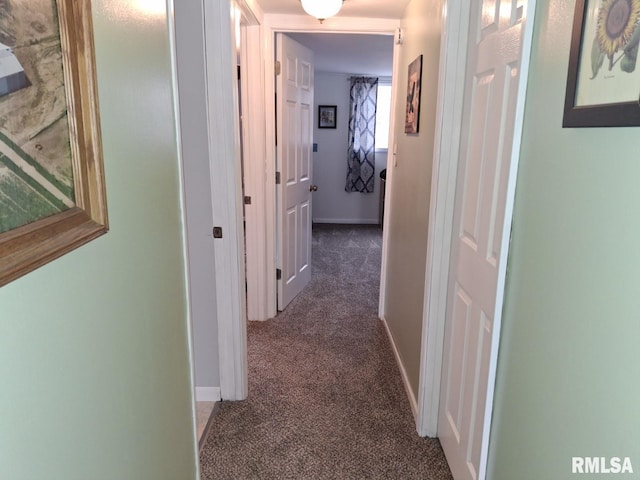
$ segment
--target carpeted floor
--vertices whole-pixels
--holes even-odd
[[[332,226],[316,225],[313,234],[313,277],[309,286],[273,321],[249,324],[249,397],[247,401],[222,403],[200,456],[202,479],[452,479],[438,440],[418,438],[410,407],[393,354],[382,323],[377,317],[381,247],[381,231],[375,226]]]

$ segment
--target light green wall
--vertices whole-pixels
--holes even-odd
[[[133,2],[129,0],[99,0],[93,1],[108,203],[111,231],[105,236],[0,289],[0,478],[15,480],[55,479],[74,480],[169,480],[196,479],[195,443],[193,429],[182,246],[177,146],[175,135],[167,20],[165,12],[143,13],[135,5],[159,5],[163,2]]]
[[[524,126],[524,136],[517,187],[512,246],[507,286],[490,453],[489,480],[560,480],[580,477],[571,474],[571,456],[631,456],[635,473],[619,478],[640,478],[640,288],[638,273],[640,269],[640,225],[636,211],[640,204],[638,140],[639,128],[561,129],[574,1],[538,0],[533,52]]]
[[[402,24],[404,40],[400,50],[400,74],[397,79],[398,99],[395,113],[396,117],[397,166],[394,165],[390,147],[388,170],[393,169],[390,210],[384,214],[389,216],[389,227],[386,306],[384,314],[414,393],[417,393],[419,374],[427,240],[432,171],[438,77],[431,72],[437,72],[439,60],[442,0],[412,0],[406,9]],[[404,124],[407,89],[407,71],[409,64],[421,54],[423,55],[423,70],[419,133],[410,135],[404,134]]]

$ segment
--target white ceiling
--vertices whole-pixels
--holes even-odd
[[[390,77],[392,73],[394,37],[390,35],[347,34],[329,33],[287,33],[290,37],[314,51],[315,63],[315,70],[325,72],[382,76]]]
[[[337,16],[354,17],[384,18],[401,19],[405,9],[410,0],[344,0],[343,7]],[[265,14],[305,14],[299,0],[257,0]]]

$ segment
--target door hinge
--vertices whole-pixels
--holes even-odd
[[[403,28],[398,27],[396,30],[395,37],[395,44],[398,45],[402,45],[404,40],[404,33],[402,29]]]
[[[213,237],[217,239],[223,238],[223,236],[222,227],[213,227],[212,234],[213,232]]]
[[[278,76],[281,74],[281,63],[280,61],[276,61],[275,64],[275,75]]]
[[[275,177],[275,181],[276,185],[282,184],[281,183],[281,176],[280,172],[276,172]]]
[[[282,278],[282,270],[280,269],[276,269],[276,278],[277,280],[281,280]]]
[[[246,205],[250,205],[252,204],[252,200],[251,196],[245,196],[244,199],[244,204]]]

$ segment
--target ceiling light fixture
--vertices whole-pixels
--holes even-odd
[[[343,0],[301,0],[302,6],[306,13],[318,19],[322,23],[327,18],[334,16],[339,12],[343,4]]]

